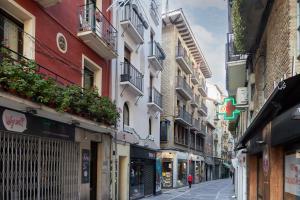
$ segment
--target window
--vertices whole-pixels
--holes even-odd
[[[129,126],[129,108],[127,103],[125,103],[123,109],[123,127],[124,125]]]
[[[90,89],[94,87],[94,72],[89,69],[90,68],[84,67],[84,88],[86,89]]]
[[[82,86],[87,89],[89,89],[95,87],[98,89],[99,93],[99,95],[101,95],[102,85],[102,68],[99,66],[94,62],[85,56],[83,54],[83,75]]]
[[[131,52],[128,47],[125,46],[124,49],[124,61],[126,61],[130,63],[130,62],[131,58],[130,60],[131,56]]]
[[[0,39],[1,45],[3,45],[8,48],[20,54],[23,54],[23,28],[24,30],[23,24],[18,21],[5,12],[1,9],[0,10]]]

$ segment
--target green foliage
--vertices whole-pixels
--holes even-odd
[[[9,54],[2,49],[1,50],[2,60],[0,64],[0,86],[5,90],[13,93],[25,98],[28,98],[35,102],[47,105],[56,108],[57,111],[62,112],[67,112],[85,117],[86,118],[111,125],[115,124],[120,117],[115,104],[111,102],[109,98],[105,97],[99,97],[98,89],[95,88],[84,90],[80,87],[76,85],[69,85],[65,87],[57,84],[54,79],[45,77],[37,72],[37,67],[34,61],[21,60],[17,62],[13,60]]]
[[[242,54],[245,53],[246,49],[246,40],[245,36],[246,30],[246,26],[245,21],[242,16],[240,10],[241,6],[244,2],[246,0],[233,0],[232,9],[233,30],[234,36],[234,42],[235,48],[237,52]]]

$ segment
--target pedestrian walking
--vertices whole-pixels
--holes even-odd
[[[191,174],[188,176],[188,181],[189,187],[190,189],[192,184],[193,178]]]

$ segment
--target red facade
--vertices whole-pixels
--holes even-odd
[[[59,3],[48,8],[44,8],[35,1],[31,0],[16,0],[16,2],[29,12],[36,17],[35,31],[35,59],[37,63],[49,69],[70,81],[80,85],[82,84],[82,56],[83,54],[102,68],[102,95],[109,96],[110,92],[110,75],[111,71],[110,66],[110,61],[102,58],[80,40],[77,36],[79,22],[78,13],[79,6],[84,5],[85,0],[63,0]],[[68,47],[66,53],[63,53],[58,49],[56,39],[57,33],[62,33],[66,38]],[[104,15],[109,19],[111,19],[111,14],[105,11],[110,4],[111,0],[103,0],[102,10]]]

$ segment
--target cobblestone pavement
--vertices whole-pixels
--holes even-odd
[[[205,182],[198,184],[192,185],[192,188],[190,189],[187,187],[176,189],[168,190],[164,191],[161,195],[145,198],[142,200],[234,200],[232,199],[233,193],[233,187],[234,187],[231,180],[229,179],[220,179],[222,180],[217,180]]]

